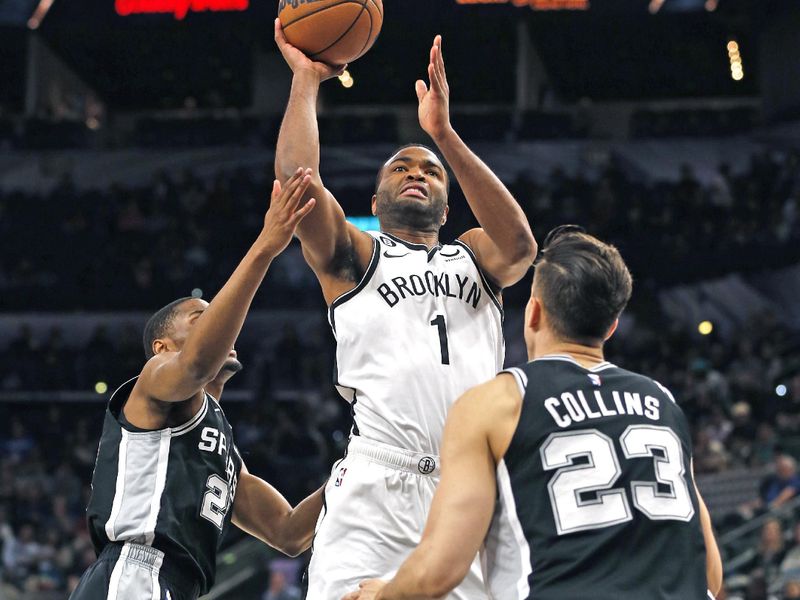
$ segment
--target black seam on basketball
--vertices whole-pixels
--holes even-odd
[[[361,5],[361,9],[349,27],[332,43],[326,47],[310,55],[309,58],[312,58],[318,56],[333,47],[337,44],[351,31],[354,26],[359,20],[366,9],[366,4],[368,0],[364,0],[364,3],[354,2]]]
[[[377,0],[369,0],[376,8],[381,16],[382,20],[383,19],[384,13],[382,9],[382,5],[380,5],[375,1]]]
[[[370,44],[372,36],[373,21],[371,13],[369,10],[365,10],[370,22],[368,35],[365,42],[355,59],[359,58],[365,54]],[[366,7],[366,1],[365,3],[365,9]]]
[[[350,3],[357,4],[363,6],[362,2],[359,0],[347,0],[334,4],[328,5],[317,9],[311,12],[306,13],[299,17],[287,23],[282,23],[282,27],[284,30],[290,26],[306,18],[333,7],[339,6]]]
[[[359,58],[365,54],[374,44],[377,40],[380,35],[382,28],[382,24],[384,16],[381,4],[380,6],[376,0],[367,0],[375,6],[381,18],[381,27],[376,35],[374,39],[372,39],[372,34],[373,20],[370,11],[367,11],[370,18],[370,31],[369,35],[368,40],[361,52],[357,58]]]

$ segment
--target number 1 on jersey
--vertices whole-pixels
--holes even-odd
[[[437,315],[430,323],[431,326],[436,326],[438,330],[440,345],[442,365],[450,365],[449,356],[449,351],[447,335],[447,329],[444,315]]]

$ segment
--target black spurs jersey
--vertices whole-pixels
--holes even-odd
[[[164,559],[197,579],[204,594],[213,585],[218,545],[230,520],[242,460],[234,444],[232,429],[217,401],[207,393],[200,411],[181,426],[151,431],[139,430],[126,422],[120,412],[134,385],[135,378],[123,384],[112,396],[107,409],[92,481],[92,493],[87,510],[90,533],[98,554],[109,542],[131,542],[151,546],[164,552]]]
[[[567,356],[545,356],[520,367],[506,370],[516,378],[524,397],[519,423],[508,450],[497,469],[498,502],[484,549],[487,580],[493,598],[500,600],[704,600],[707,596],[705,549],[691,469],[691,441],[687,421],[668,390],[653,380],[606,362],[588,370]]]

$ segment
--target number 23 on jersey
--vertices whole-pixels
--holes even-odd
[[[625,488],[613,487],[622,472],[612,439],[596,429],[552,433],[539,448],[544,471],[556,470],[548,485],[556,528],[559,535],[611,526],[633,520],[630,503]],[[675,433],[667,427],[644,425],[632,425],[627,428],[618,440],[626,459],[648,459],[654,461],[656,481],[633,481],[629,487],[634,507],[651,520],[667,520],[690,521],[694,514],[694,508],[685,476],[686,472],[681,444]]]

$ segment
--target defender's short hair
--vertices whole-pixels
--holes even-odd
[[[618,250],[614,246],[607,244],[588,234],[578,226],[567,225],[557,228],[548,234],[536,265],[537,292],[547,312],[554,332],[562,339],[588,345],[596,345],[603,342],[608,330],[624,309],[632,295],[632,277]]]
[[[143,336],[143,343],[145,355],[148,360],[154,356],[152,346],[154,341],[168,334],[170,326],[177,313],[178,307],[185,302],[194,298],[190,296],[177,299],[164,306],[151,316],[145,326]]]
[[[445,162],[436,150],[424,144],[418,143],[408,143],[394,149],[389,155],[387,159],[394,156],[403,150],[417,147],[422,148],[434,154],[443,166],[446,183],[446,189],[449,196],[451,178]],[[385,164],[385,162],[379,169],[376,177],[375,186],[375,191],[377,191],[381,181]]]

